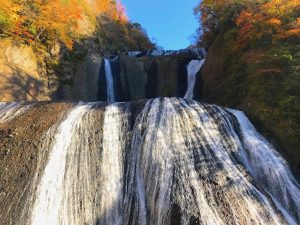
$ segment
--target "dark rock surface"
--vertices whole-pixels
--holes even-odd
[[[66,115],[72,104],[68,103],[40,103],[32,107],[25,113],[17,117],[10,121],[3,123],[0,122],[0,220],[0,224],[11,224],[12,221],[16,221],[20,214],[28,186],[34,174],[37,161],[39,144],[43,141],[43,136],[49,128]]]
[[[160,97],[182,97],[185,95],[187,88],[187,66],[189,62],[195,58],[190,55],[179,54],[177,55],[167,55],[155,56],[147,55],[139,57],[129,56],[124,56],[124,55],[117,57],[111,65],[112,70],[115,83],[117,101],[132,101]],[[106,90],[105,69],[103,63],[100,71],[98,95],[100,101],[106,101]],[[201,82],[200,78],[197,78],[196,90],[199,90]],[[200,95],[195,93],[195,99],[199,99]]]
[[[202,59],[206,57],[206,53],[205,49],[201,48],[186,48],[188,49],[172,50],[160,50],[142,51],[138,51],[128,52],[128,55],[137,57],[150,56],[175,56],[188,57],[198,59]]]
[[[200,216],[203,204],[205,214],[206,201],[226,224],[249,224],[249,206],[264,210],[259,215],[272,223],[268,210],[257,189],[261,190],[263,195],[267,195],[242,163],[239,152],[242,148],[246,150],[246,145],[242,147],[241,130],[235,127],[237,122],[233,115],[217,106],[174,98],[160,98],[147,101],[139,101],[106,106],[104,102],[80,104],[74,108],[75,103],[37,103],[25,112],[16,115],[15,119],[0,124],[0,218],[3,225],[26,224],[31,215],[32,205],[36,197],[37,188],[45,167],[53,157],[49,157],[49,151],[55,146],[55,152],[61,150],[70,154],[64,170],[64,188],[58,190],[58,195],[71,197],[65,199],[67,206],[76,206],[70,216],[81,218],[85,209],[85,199],[101,215],[101,198],[95,201],[103,187],[116,178],[115,174],[106,169],[113,161],[124,165],[124,182],[123,190],[127,200],[117,200],[118,208],[122,208],[121,212],[128,217],[125,224],[139,224],[138,216],[142,207],[137,199],[145,193],[147,205],[147,224],[154,224],[157,218],[156,209],[167,209],[166,222],[156,224],[182,224],[183,219],[192,224],[206,224],[208,218]],[[72,144],[56,146],[57,134],[72,136]],[[137,174],[142,174],[140,178],[145,185],[145,192],[139,192],[136,180]],[[114,144],[124,153],[115,157],[111,151]],[[164,202],[156,200],[156,196],[160,196],[169,192],[170,198]],[[70,109],[88,110],[78,118]],[[54,163],[48,173],[57,175],[61,170],[57,170]],[[49,193],[48,187],[56,177],[55,175],[42,189]],[[281,224],[285,224],[281,214],[276,212]],[[72,115],[66,124],[60,122],[65,120],[67,115]],[[151,206],[149,199],[155,199],[155,204]],[[123,167],[114,166],[113,168],[123,171]],[[51,209],[51,201],[44,204]],[[243,212],[240,217],[236,217],[237,212]],[[65,161],[63,154],[58,158]],[[87,196],[79,194],[84,190]],[[247,204],[242,196],[247,196]],[[65,212],[69,207],[60,209]],[[203,198],[197,198],[200,192]],[[99,215],[100,224],[103,218]],[[76,130],[69,129],[70,125]],[[112,191],[104,192],[109,195]],[[231,166],[226,165],[229,161]],[[91,189],[87,188],[91,184]]]

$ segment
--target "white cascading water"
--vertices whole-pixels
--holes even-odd
[[[101,215],[99,219],[99,224],[108,225],[119,225],[123,224],[122,216],[123,191],[124,167],[124,163],[126,140],[126,133],[128,125],[128,114],[121,109],[117,104],[108,106],[105,110],[103,126],[103,148],[101,158],[101,173],[100,177],[101,189],[100,193],[101,205]]]
[[[191,60],[188,66],[188,87],[184,99],[172,98],[160,98],[134,103],[117,103],[109,105],[102,103],[80,103],[67,112],[65,118],[59,123],[54,125],[46,132],[39,150],[35,176],[29,185],[28,195],[23,212],[20,212],[20,219],[12,224],[23,225],[177,225],[205,224],[210,225],[269,225],[300,224],[300,187],[284,160],[267,141],[260,135],[242,112],[192,101],[196,75],[204,64],[204,60]],[[26,112],[34,104],[0,103],[0,123],[8,121]],[[110,59],[104,59],[107,88],[107,103],[116,102],[114,82]]]
[[[277,211],[264,191],[257,188],[241,164],[238,159],[242,145],[239,139],[232,139],[230,127],[228,127],[227,134],[222,130],[229,126],[226,119],[221,117],[222,112],[218,107],[172,99],[166,99],[162,101],[156,99],[148,102],[143,111],[137,119],[133,135],[131,154],[129,159],[130,167],[126,180],[128,180],[126,196],[126,204],[135,205],[134,212],[128,212],[124,215],[135,215],[134,219],[126,217],[125,224],[171,224],[174,217],[172,210],[177,207],[180,215],[178,224],[248,224],[287,224]],[[213,109],[217,112],[212,113]]]
[[[243,112],[235,110],[228,110],[235,115],[239,123],[245,147],[241,153],[241,156],[246,167],[255,178],[271,195],[275,203],[289,220],[291,224],[297,224],[295,220],[289,216],[289,211],[298,216],[297,220],[300,221],[300,186],[290,172],[286,163],[275,150],[272,145],[269,144],[264,137],[259,134]]]
[[[176,98],[161,98],[147,101],[135,108],[130,104],[120,103],[107,106],[92,104],[79,105],[69,112],[67,118],[59,125],[50,130],[41,151],[40,162],[37,169],[35,195],[32,201],[30,220],[25,224],[38,225],[83,225],[87,224],[118,225],[205,224],[209,225],[226,224],[234,225],[249,224],[271,225],[294,224],[299,223],[299,187],[285,163],[268,142],[257,133],[243,113],[215,106]]]
[[[201,59],[203,60],[191,60],[187,66],[188,77],[187,82],[188,85],[186,93],[184,97],[184,99],[188,99],[192,100],[194,96],[194,88],[197,77],[196,76],[197,74],[201,69],[205,62],[205,59]]]
[[[66,120],[63,121],[58,128],[57,132],[54,137],[53,145],[50,151],[48,161],[42,175],[37,191],[37,196],[32,211],[31,225],[35,225],[74,224],[79,224],[80,221],[76,221],[76,215],[71,213],[76,205],[68,205],[69,202],[68,195],[77,188],[76,186],[70,187],[69,192],[68,191],[69,186],[75,185],[65,182],[71,178],[66,175],[76,176],[76,172],[75,168],[70,168],[67,172],[68,166],[73,167],[70,156],[74,156],[76,150],[76,146],[74,146],[74,134],[79,127],[82,122],[83,124],[82,118],[88,107],[84,105],[75,107],[69,114]],[[80,193],[76,193],[76,196],[72,196],[75,202]],[[84,210],[88,211],[89,207]],[[72,173],[70,175],[66,172]]]
[[[115,89],[113,73],[111,66],[111,60],[109,59],[104,59],[105,73],[106,79],[107,97],[107,101],[108,103],[112,103],[116,102]]]
[[[33,103],[30,104],[26,103],[15,103],[17,102],[11,103],[6,103],[0,102],[0,122],[2,123],[7,122],[20,115],[24,113],[30,108],[35,104]]]
[[[123,183],[124,149],[127,142],[127,138],[121,138],[123,134],[127,134],[129,113],[124,106],[119,108],[117,104],[108,106],[103,115],[102,111],[97,109],[97,104],[90,103],[76,106],[69,112],[67,117],[59,126],[55,126],[49,130],[41,150],[36,175],[33,182],[32,191],[36,195],[27,201],[27,206],[22,215],[24,216],[19,224],[23,224],[27,220],[26,224],[37,225],[81,225],[90,224],[113,225],[122,224],[122,215]],[[28,214],[31,215],[29,219],[25,218]],[[32,208],[31,212],[25,211]],[[101,125],[102,121],[103,116],[103,125]]]

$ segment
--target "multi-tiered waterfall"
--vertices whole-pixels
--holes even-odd
[[[5,224],[30,225],[154,225],[172,224],[193,225],[199,224],[218,225],[242,225],[255,224],[265,225],[300,224],[300,187],[283,158],[279,155],[268,141],[257,132],[244,113],[234,110],[192,100],[195,77],[203,64],[203,58],[189,62],[187,66],[188,73],[186,99],[178,98],[158,98],[127,103],[116,103],[107,105],[105,102],[68,104],[56,103],[60,108],[56,109],[57,117],[56,122],[40,135],[40,143],[35,148],[37,158],[30,176],[23,189],[15,194],[19,196],[17,203],[4,201],[6,192],[0,191],[0,204],[5,206],[0,213],[0,217]],[[36,103],[32,104],[20,103],[7,104],[3,103],[0,107],[0,127],[9,126],[10,121],[29,120],[32,112],[52,115],[51,110],[45,113],[45,108],[56,108],[48,103]],[[109,60],[105,60],[105,66],[107,85],[107,102],[113,102],[115,84]],[[37,125],[42,126],[42,121],[25,125],[32,133]],[[10,136],[17,139],[20,135],[17,130]],[[20,158],[27,152],[23,149]]]

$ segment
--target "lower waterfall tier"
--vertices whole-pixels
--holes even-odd
[[[225,224],[235,225],[262,224],[300,224],[300,188],[285,162],[269,143],[258,133],[247,118],[242,112],[189,100],[174,98],[158,98],[150,100],[131,103],[118,103],[110,105],[103,103],[44,103],[0,104],[0,218],[3,224],[32,225],[130,225],[147,225],[178,224],[187,225],[206,224],[210,225]]]

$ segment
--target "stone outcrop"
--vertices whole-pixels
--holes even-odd
[[[40,55],[29,46],[24,44],[16,45],[12,42],[8,40],[3,40],[0,44],[1,45],[0,54],[0,102],[25,101],[71,100],[97,101],[99,72],[102,62],[101,54],[96,51],[97,46],[93,46],[92,41],[85,43],[77,44],[73,51],[68,51],[59,45],[55,45],[48,53],[44,53],[44,55]]]
[[[201,58],[201,54],[197,56],[191,53],[189,55],[186,51],[180,55],[178,51],[176,54],[170,55],[163,54],[161,55],[149,55],[137,56],[133,54],[117,56],[111,64],[112,71],[116,87],[117,101],[133,101],[147,98],[164,97],[183,97],[187,90],[187,66],[191,60]],[[106,100],[106,89],[105,70],[104,65],[101,68],[99,80],[99,100],[104,101]],[[197,79],[195,90],[195,98],[199,99],[200,95],[196,93],[196,92],[201,84],[201,80]]]
[[[65,83],[62,82],[55,96],[56,99],[63,100],[69,100],[98,101],[98,87],[99,73],[102,63],[102,58],[100,54],[92,53],[87,53],[82,60],[78,62],[78,64],[70,66],[66,66],[65,69],[71,69],[70,74],[68,78],[69,82]],[[64,73],[63,69],[61,73]]]
[[[0,52],[0,101],[22,101],[45,100],[49,100],[48,92],[47,81],[46,77],[41,76],[36,55],[33,51],[29,46],[23,45],[16,46],[11,42],[7,40],[3,40],[0,44],[1,45]]]
[[[19,216],[24,203],[24,200],[29,193],[27,191],[30,181],[33,177],[35,168],[36,168],[38,159],[38,149],[48,129],[61,119],[73,104],[65,103],[39,103],[34,105],[34,107],[29,107],[26,113],[22,114],[7,121],[1,121],[1,109],[0,112],[0,178],[0,224],[15,224],[16,220]]]

